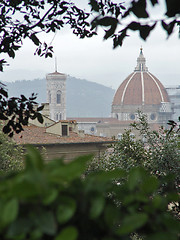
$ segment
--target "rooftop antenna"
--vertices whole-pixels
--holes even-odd
[[[57,72],[57,57],[55,57],[55,72]]]

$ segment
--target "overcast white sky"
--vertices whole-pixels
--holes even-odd
[[[139,54],[141,45],[143,48],[144,55],[146,58],[146,64],[150,72],[156,76],[165,85],[180,85],[180,39],[178,39],[178,28],[176,31],[168,40],[165,32],[159,27],[154,31],[153,31],[146,42],[140,39],[138,33],[131,32],[131,36],[125,39],[123,46],[113,50],[112,47],[112,40],[103,41],[102,33],[90,39],[79,39],[71,33],[71,30],[64,30],[57,33],[53,42],[55,55],[57,57],[58,71],[76,77],[99,83],[116,89],[120,84],[134,69],[136,65],[136,60]],[[6,68],[4,73],[0,73],[0,80],[7,81],[24,80],[22,79],[30,80],[36,78],[42,78],[48,73],[54,71],[54,59],[44,59],[34,55],[35,47],[29,41],[25,41],[23,48],[18,52],[16,54],[16,58],[9,61],[10,66]],[[48,43],[50,43],[53,37],[52,35],[46,35],[44,40]],[[160,10],[156,10],[157,13]]]

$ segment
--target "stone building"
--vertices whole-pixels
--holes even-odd
[[[179,119],[180,115],[180,85],[176,85],[178,86],[167,86],[166,89],[168,93],[170,100],[172,104],[173,114],[172,120],[176,121],[176,123]]]
[[[45,159],[50,160],[56,158],[64,158],[65,161],[70,161],[79,156],[92,154],[99,160],[109,146],[115,142],[111,138],[107,138],[85,134],[84,131],[79,131],[77,126],[77,122],[73,120],[60,120],[57,122],[52,120],[47,117],[43,116],[43,124],[41,124],[35,120],[31,120],[28,126],[23,127],[24,131],[19,134],[14,134],[13,138],[17,145],[21,145],[26,150],[26,146],[30,144],[39,149],[45,154]]]

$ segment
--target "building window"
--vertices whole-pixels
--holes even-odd
[[[153,112],[150,116],[151,121],[152,120],[155,120],[156,118],[156,116]]]
[[[62,136],[67,136],[68,134],[68,126],[66,125],[62,125]]]
[[[58,120],[62,120],[62,114],[60,113],[56,113],[55,119],[58,121]]]
[[[131,120],[135,120],[135,114],[130,114],[130,118]]]
[[[59,104],[61,103],[61,91],[57,91],[57,96],[56,100],[58,101],[56,101],[58,105]]]
[[[92,131],[90,132],[92,132],[96,131],[95,130],[94,126],[93,128],[92,126],[90,130]]]

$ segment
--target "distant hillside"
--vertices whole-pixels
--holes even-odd
[[[67,117],[108,117],[111,112],[111,105],[113,97],[115,90],[99,84],[85,80],[77,79],[78,78],[68,76],[67,83]],[[28,97],[33,93],[38,93],[37,102],[41,103],[42,102],[46,102],[46,79],[36,79],[34,80],[27,80],[11,82],[3,82],[6,84],[9,91],[9,96],[20,96],[21,93]]]

